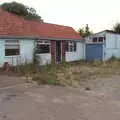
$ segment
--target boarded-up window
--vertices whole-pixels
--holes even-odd
[[[50,44],[51,46],[50,41],[42,40],[38,40],[36,46],[36,53],[39,54],[50,53]]]
[[[19,55],[20,53],[20,51],[19,40],[6,40],[5,43],[5,56],[10,56]]]

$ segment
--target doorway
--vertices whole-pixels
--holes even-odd
[[[86,47],[86,59],[87,61],[98,60],[102,60],[103,58],[103,45],[101,44],[87,44]]]
[[[61,41],[56,41],[56,63],[59,64],[60,63],[62,59],[61,54]]]

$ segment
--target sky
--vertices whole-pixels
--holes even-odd
[[[15,0],[13,1],[19,2],[34,8],[36,9],[37,13],[41,16],[44,21],[45,22],[57,24],[70,26],[77,30],[80,28],[86,27],[84,26],[87,24],[88,24],[90,28],[94,33],[107,29],[112,29],[115,24],[115,23],[120,22],[120,0]],[[10,2],[14,0],[0,0],[0,4],[4,2]]]

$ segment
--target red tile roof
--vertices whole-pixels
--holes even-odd
[[[79,39],[82,37],[71,27],[65,26],[53,24],[46,23],[42,23],[38,21],[25,20],[24,18],[11,13],[7,12],[0,8],[0,36],[19,36],[23,37],[21,36],[34,37],[40,37],[57,38],[62,38],[75,39]]]

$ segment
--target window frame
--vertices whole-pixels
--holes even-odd
[[[66,52],[77,52],[77,42],[75,41],[67,41],[66,46]]]
[[[37,40],[36,43],[36,54],[40,55],[41,54],[50,54],[51,52],[51,41],[49,40]],[[49,52],[44,53],[40,53],[40,51],[38,54],[38,52],[37,48],[38,50],[37,45],[49,45]]]
[[[19,56],[20,55],[20,41],[19,40],[5,40],[4,46],[5,46],[4,52],[5,52],[5,57],[14,57],[14,56]],[[17,50],[17,52],[16,53],[18,53],[18,54],[6,54],[7,52],[6,50]],[[17,48],[16,49],[13,47],[13,49],[12,48],[9,48],[10,46],[15,46]],[[11,53],[13,53],[13,51]],[[9,47],[8,46],[9,46]],[[7,47],[8,47],[8,48]],[[18,49],[17,49],[18,48]]]
[[[92,40],[93,43],[97,43],[98,42],[98,38],[97,37],[93,37]]]
[[[103,43],[104,41],[104,37],[98,37],[98,42]]]
[[[106,38],[102,36],[98,36],[100,37],[93,37],[92,40],[93,43],[104,43],[104,42]],[[100,40],[102,37],[102,41]],[[95,39],[96,39],[96,40],[95,41]]]

